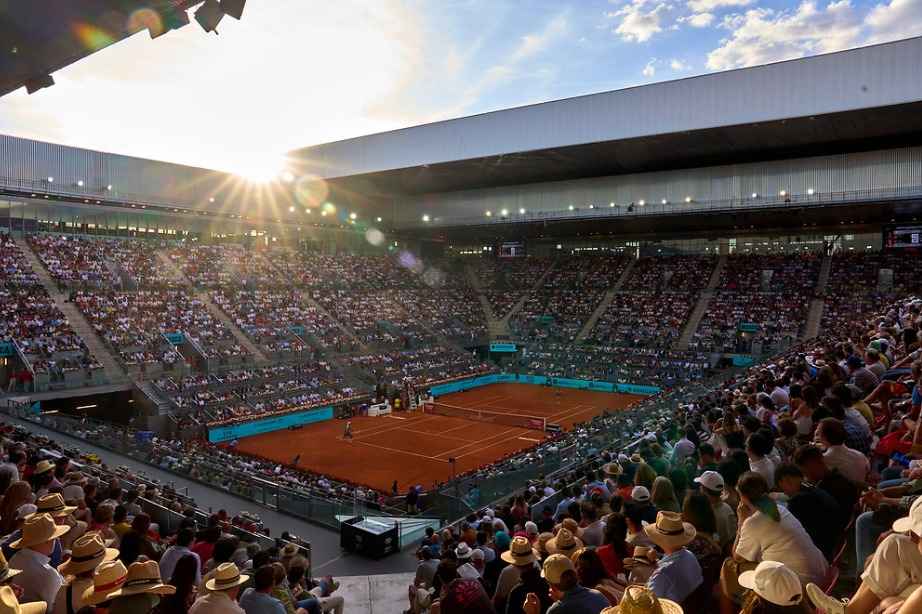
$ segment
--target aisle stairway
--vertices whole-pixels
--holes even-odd
[[[214,304],[207,290],[196,294],[196,296],[204,305],[210,314],[224,325],[233,335],[238,343],[254,356],[255,362],[259,365],[265,365],[270,362],[262,350],[255,345],[218,305]]]
[[[803,341],[817,337],[820,332],[821,323],[825,308],[825,302],[823,298],[826,294],[826,290],[831,272],[832,261],[833,255],[825,255],[822,263],[815,290],[815,298],[811,301],[806,324],[804,330]]]
[[[24,238],[17,236],[14,240],[42,284],[56,305],[67,319],[73,329],[84,341],[91,354],[97,359],[102,366],[106,378],[110,384],[118,384],[131,381],[114,356],[95,332],[92,327],[74,303],[68,302],[66,293],[59,290],[57,285],[45,267]]]
[[[593,313],[583,326],[576,338],[577,342],[583,341],[588,337],[598,320],[611,304],[615,296],[621,289],[626,281],[629,277],[637,261],[636,259],[632,258],[613,285],[606,292],[602,300]]]
[[[691,340],[706,313],[711,300],[719,284],[723,270],[726,265],[727,259],[727,255],[721,255],[710,276],[708,284],[704,290],[700,294],[695,306],[684,327],[681,334],[673,347],[677,350],[687,350]]]

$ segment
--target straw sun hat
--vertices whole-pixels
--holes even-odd
[[[10,547],[17,549],[25,548],[46,543],[63,536],[72,529],[68,526],[60,526],[56,525],[51,515],[47,514],[33,514],[24,520],[21,538],[11,543]]]
[[[659,598],[650,590],[642,585],[631,585],[626,589],[619,605],[603,610],[601,614],[683,614],[683,609],[679,604],[671,600]]]
[[[221,564],[216,568],[214,576],[205,583],[207,589],[211,591],[224,591],[246,583],[249,579],[248,575],[241,574],[239,569],[235,563],[226,562]]]
[[[164,584],[161,579],[159,567],[156,561],[133,562],[128,568],[126,579],[119,589],[110,594],[110,598],[115,598],[141,594],[167,595],[174,594],[177,589],[173,586]]]
[[[696,537],[696,530],[693,525],[682,521],[681,515],[675,512],[659,511],[655,523],[643,523],[644,532],[654,544],[662,548],[669,547],[673,548],[683,546],[691,542]]]
[[[67,561],[58,566],[58,571],[63,575],[75,575],[95,569],[102,563],[116,559],[120,553],[117,549],[107,548],[101,537],[97,532],[85,534],[77,539],[72,546],[72,555]]]

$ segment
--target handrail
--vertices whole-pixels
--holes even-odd
[[[538,211],[527,211],[523,214],[513,213],[503,216],[495,212],[489,217],[484,216],[434,217],[426,222],[415,219],[406,223],[407,228],[466,226],[490,226],[548,221],[577,221],[589,219],[629,217],[658,216],[706,212],[724,212],[790,206],[811,207],[838,204],[849,204],[878,199],[899,200],[922,198],[922,185],[902,188],[883,188],[871,190],[842,191],[821,193],[762,195],[746,198],[719,199],[704,201],[677,202],[673,201],[640,204],[640,200],[630,203],[616,203],[614,207],[607,203],[569,206],[565,209]]]

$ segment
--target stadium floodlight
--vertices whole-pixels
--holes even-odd
[[[508,209],[502,209],[500,213],[503,217],[508,216]]]
[[[491,217],[492,215],[492,211],[489,211],[489,210],[485,212],[486,217]]]
[[[381,217],[376,217],[376,221],[377,223],[381,223],[383,221]]]
[[[422,217],[422,221],[425,222],[429,222],[431,218],[430,217],[428,214],[424,214]]]
[[[349,214],[350,221],[351,220],[356,220],[357,218],[357,214],[354,212],[353,212]]]
[[[569,211],[573,211],[574,210],[574,206],[573,205],[569,205],[568,208]]]
[[[556,249],[560,250],[561,248],[562,250],[562,246],[561,244],[557,244]]]
[[[109,183],[106,187],[106,191],[111,191],[113,190],[113,186],[110,184]]]
[[[526,213],[526,209],[524,208],[520,208],[519,210],[519,214],[522,215],[524,215]]]
[[[84,182],[81,178],[81,180],[78,180],[76,185],[79,187],[83,187],[84,186]]]
[[[646,203],[645,200],[641,199],[638,204],[641,206],[645,206]]]
[[[53,183],[54,181],[54,177],[52,176],[47,177],[47,183]]]
[[[615,203],[614,202],[610,202],[609,207],[611,208],[615,207]]]
[[[664,199],[661,200],[661,204],[666,205],[668,202],[668,200],[664,198]]]
[[[807,191],[808,195],[814,195],[815,191],[813,188],[809,188]]]
[[[754,192],[753,192],[751,196],[754,199],[758,198],[758,193]]]
[[[589,209],[593,209],[595,208],[594,205],[595,204],[590,204],[589,207]]]
[[[215,198],[214,197],[210,197],[209,200],[210,203],[214,203],[215,202]]]
[[[195,19],[206,32],[215,32],[218,25],[223,18],[224,14],[217,0],[206,0],[195,12]]]
[[[289,208],[289,212],[292,213],[296,212],[295,211],[295,207],[294,206],[290,206]]]
[[[691,196],[686,196],[685,198],[685,202],[687,203],[691,203],[693,199],[692,198]]]
[[[242,14],[247,0],[220,0],[220,7],[222,12],[238,20],[242,19]]]
[[[787,194],[786,190],[781,190],[779,193],[780,196],[783,197],[787,195]]]

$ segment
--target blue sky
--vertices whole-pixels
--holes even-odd
[[[225,17],[216,36],[204,34],[195,23],[153,41],[143,32],[55,74],[57,85],[28,97],[23,90],[0,99],[0,132],[96,149],[260,175],[277,170],[286,151],[311,144],[525,104],[840,50],[922,34],[922,0],[791,2],[769,0],[581,0],[570,2],[539,0],[339,0],[333,4],[297,0],[250,0],[240,23]]]

